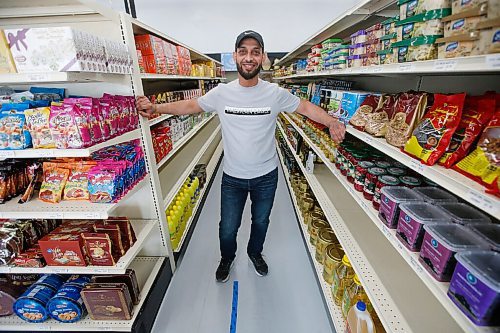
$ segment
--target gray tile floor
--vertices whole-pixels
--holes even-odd
[[[239,280],[239,296],[236,333],[323,333],[334,332],[330,322],[303,242],[283,175],[281,171],[276,198],[264,251],[265,256],[271,270],[267,277],[257,276],[245,253],[250,230],[250,201],[248,200],[243,217],[243,222],[239,232],[237,257],[228,282],[222,284],[215,282],[215,271],[219,262],[218,233],[220,194],[220,187],[222,168],[220,168],[204,206],[185,255],[171,282],[153,328],[153,332],[192,333],[230,333],[230,327],[233,281]]]

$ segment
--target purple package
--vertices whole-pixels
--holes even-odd
[[[399,215],[399,204],[407,202],[416,202],[422,200],[412,190],[402,186],[387,186],[382,188],[381,193],[380,206],[378,215],[382,222],[392,229],[396,228]]]
[[[500,307],[500,277],[498,269],[500,266],[500,254],[492,251],[467,251],[456,254],[457,265],[453,274],[448,292],[448,295],[461,311],[477,325],[482,326],[496,326],[500,325],[499,307]]]
[[[485,249],[488,245],[478,236],[469,229],[463,226],[452,223],[447,224],[424,225],[425,233],[421,249],[419,260],[430,274],[437,280],[443,282],[449,281],[456,265],[456,260],[454,256],[457,252],[462,251],[481,249]]]

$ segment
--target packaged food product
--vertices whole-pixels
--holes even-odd
[[[7,293],[3,291],[0,290],[0,317],[13,315],[12,314],[14,313],[12,309],[16,299]]]
[[[455,131],[459,124],[466,93],[461,94],[449,95],[434,94],[434,103],[430,110],[425,114],[421,122],[415,129],[411,137],[405,145],[403,150],[408,154],[421,160],[428,165],[434,165],[445,152]]]
[[[399,205],[403,203],[414,202],[421,201],[420,197],[414,192],[410,189],[400,186],[387,186],[382,188],[381,193],[380,207],[378,216],[388,227],[393,229],[396,228],[400,212]]]
[[[35,283],[37,285],[41,285],[49,287],[56,291],[62,286],[66,279],[63,275],[57,274],[45,274],[40,277]]]
[[[60,202],[62,197],[64,188],[68,179],[70,171],[66,168],[58,167],[57,164],[53,163],[44,162],[44,172],[43,181],[40,190],[39,195],[39,199],[43,201],[54,203]]]
[[[26,119],[24,110],[28,109],[29,104],[25,103],[4,103],[0,113],[0,150],[13,150],[24,149],[30,147],[32,143],[31,136],[26,126]]]
[[[366,67],[369,66],[374,66],[379,65],[379,58],[377,54],[378,53],[372,52],[374,53],[368,53],[361,56],[362,60],[362,66]],[[380,44],[376,44],[379,46],[380,46]]]
[[[498,314],[498,301],[500,297],[500,278],[498,274],[498,267],[500,267],[500,254],[495,252],[487,251],[466,251],[456,254],[457,264],[451,280],[448,295],[455,304],[459,307],[461,311],[477,325],[482,326],[498,326],[500,322]]]
[[[370,168],[369,168],[365,178],[365,184],[363,188],[363,195],[365,199],[370,201],[373,200],[373,197],[375,193],[376,184],[377,184],[379,177],[386,174],[386,170],[382,168],[374,167]]]
[[[51,317],[59,322],[68,323],[79,321],[86,313],[80,293],[83,287],[72,285],[65,285],[59,289],[55,295],[47,302],[47,309],[50,316]]]
[[[322,42],[322,49],[333,49],[342,43],[344,41],[341,39],[335,38],[331,38]]]
[[[439,43],[438,50],[438,58],[440,59],[470,56],[476,43],[475,39],[468,36],[463,37],[455,37],[441,38],[436,41]]]
[[[80,235],[70,234],[49,234],[38,241],[44,257],[48,266],[86,266],[85,258],[82,251],[83,245],[82,239]]]
[[[399,95],[394,107],[394,112],[388,126],[387,132],[385,136],[388,143],[397,147],[401,147],[406,143],[417,123],[422,116],[427,105],[427,94],[425,93],[407,92],[409,93],[402,93]]]
[[[407,171],[406,168],[395,167],[391,166],[392,167],[388,167],[387,170],[388,174],[392,176],[399,177],[406,175]]]
[[[362,60],[361,55],[352,55],[348,57],[348,66],[349,68],[353,68],[362,67]]]
[[[439,206],[449,215],[453,222],[462,225],[471,225],[483,223],[487,223],[491,222],[490,218],[486,215],[482,213],[478,210],[464,203],[451,202],[453,203],[443,203]]]
[[[50,129],[57,148],[61,149],[76,148],[82,148],[85,146],[74,118],[75,112],[73,105],[64,105],[52,103],[50,114]]]
[[[380,206],[381,190],[383,187],[388,186],[396,186],[400,184],[400,182],[398,178],[390,175],[383,175],[379,177],[376,184],[372,202],[373,207],[378,211]]]
[[[324,266],[323,274],[323,278],[330,286],[333,282],[333,276],[337,268],[341,263],[344,252],[339,244],[331,244],[326,247],[324,255],[323,268]]]
[[[358,55],[362,55],[366,53],[366,43],[362,43],[360,44],[353,44],[350,46],[349,55],[351,56]]]
[[[64,200],[89,200],[88,181],[88,173],[89,171],[95,163],[92,164],[88,163],[75,163],[70,166],[70,173],[64,188]]]
[[[399,16],[395,16],[387,19],[382,22],[381,23],[383,28],[383,32],[382,36],[389,35],[396,33],[395,26],[395,24],[398,20],[399,22]]]
[[[323,220],[315,219],[317,220],[312,220],[310,226],[309,224],[308,230],[310,237],[310,243],[314,246],[316,246],[316,243],[319,231],[323,229],[329,228],[329,224]]]
[[[402,186],[412,189],[417,187],[420,186],[421,186],[422,182],[420,178],[418,178],[411,176],[406,175],[404,176],[400,176],[399,179],[401,183]]]
[[[382,65],[397,63],[397,58],[396,49],[388,48],[390,49],[385,49],[377,52],[377,53],[379,60],[379,64]]]
[[[488,4],[488,0],[452,0],[451,6],[453,15],[469,11],[483,5],[487,5]]]
[[[487,94],[483,96],[471,97],[466,97],[461,119],[459,124],[451,139],[449,146],[443,155],[439,160],[439,164],[449,168],[453,166],[458,161],[465,157],[468,153],[470,148],[492,117],[495,111],[495,107],[496,103],[495,98],[495,94]]]
[[[64,286],[75,286],[83,288],[85,285],[91,282],[91,276],[89,275],[71,275],[66,281],[64,284]]]
[[[396,236],[406,248],[413,252],[419,252],[420,250],[425,232],[423,227],[425,225],[439,223],[451,223],[450,217],[441,210],[438,206],[425,202],[414,202],[412,203],[405,203],[400,205],[400,213],[397,226]]]
[[[49,315],[46,305],[50,299],[56,292],[55,290],[49,287],[41,285],[34,285],[34,287],[30,288],[20,297],[15,301],[13,309],[15,314],[20,318],[31,323],[38,323],[46,321],[48,319]]]
[[[356,111],[352,118],[348,121],[357,129],[363,132],[367,121],[367,116],[371,113],[377,109],[381,101],[381,96],[372,94],[367,96]]]
[[[425,13],[416,15],[396,23],[398,41],[402,41],[408,39],[421,36],[444,36],[444,24],[441,19],[450,15],[452,10],[448,9],[438,9],[425,12]]]
[[[419,36],[421,37],[416,37],[397,42],[392,44],[392,47],[397,49],[398,58],[398,62],[402,63],[405,62],[419,61],[432,60],[437,58],[438,52],[438,48],[436,42],[439,36]]]
[[[365,128],[366,132],[377,137],[384,136],[387,131],[387,127],[389,120],[392,116],[394,112],[394,108],[397,97],[398,96],[389,94],[387,95],[382,95],[381,100],[379,103],[378,108],[372,113],[367,115],[367,120]]]
[[[125,250],[123,246],[122,237],[121,231],[119,225],[107,224],[103,222],[96,222],[94,225],[94,229],[96,233],[106,233],[111,240],[112,244],[111,250],[112,254],[115,259],[115,261],[125,254]]]
[[[333,283],[331,289],[333,298],[336,304],[340,306],[341,304],[345,288],[350,285],[355,274],[351,264],[347,256],[348,255],[344,255],[341,264],[337,268],[334,274],[333,279]]]
[[[99,284],[108,283],[123,283],[127,285],[133,304],[138,304],[141,298],[140,291],[135,272],[133,269],[127,269],[125,274],[113,275],[94,275],[92,278],[92,283],[101,283]]]
[[[446,203],[451,203],[459,201],[455,196],[444,190],[436,187],[416,187],[414,190],[424,201],[432,205],[438,205]]]
[[[3,30],[0,30],[0,73],[16,73],[16,69],[9,47],[9,43],[7,40]]]
[[[418,13],[417,12],[417,8],[419,1],[420,0],[399,0],[397,4],[399,7],[399,16],[400,20],[403,20],[413,16]]]
[[[345,288],[342,300],[341,307],[342,313],[345,319],[346,318],[351,307],[359,301],[365,302],[368,311],[373,312],[373,308],[363,287],[360,282],[359,278],[355,273],[352,283]]]
[[[477,24],[485,20],[487,16],[473,16],[471,17],[467,17],[453,20],[445,22],[444,29],[444,38],[449,37],[463,35],[467,35],[476,30]]]
[[[403,20],[407,18],[411,17],[415,15],[425,13],[429,11],[443,9],[447,9],[451,8],[451,0],[399,0],[398,5],[400,9],[400,19]]]
[[[82,236],[86,252],[89,258],[92,265],[99,266],[114,266],[115,262],[112,253],[112,244],[108,234],[104,233],[82,233],[81,236]]]
[[[430,274],[437,280],[443,282],[449,281],[455,268],[456,263],[455,254],[458,252],[470,250],[478,250],[487,248],[487,243],[480,237],[467,228],[457,224],[451,223],[449,224],[442,224],[424,225],[425,233],[420,253],[419,260]]]
[[[338,241],[334,233],[331,229],[326,228],[324,229],[319,230],[317,239],[316,244],[316,248],[315,257],[318,262],[322,263],[324,258],[323,259],[324,252],[327,246],[331,244],[338,243]]]
[[[498,252],[500,252],[500,225],[492,223],[478,223],[474,224],[468,225],[469,228],[475,232],[485,240],[489,245],[491,250]]]
[[[39,108],[25,110],[24,115],[25,113],[27,127],[31,135],[34,148],[55,148],[55,143],[52,137],[49,125],[50,109],[49,107],[45,107]]]
[[[136,240],[136,236],[133,228],[131,223],[129,219],[125,217],[109,217],[109,219],[102,221],[107,225],[117,225],[120,230],[122,243],[125,251],[126,251],[134,244]]]
[[[347,91],[342,94],[341,109],[339,119],[344,122],[348,122],[360,106],[364,101],[370,94],[365,92]]]
[[[384,28],[382,24],[383,23],[378,23],[365,30],[366,32],[366,38],[368,42],[371,42],[377,40],[383,36],[384,34]]]
[[[500,23],[498,18],[493,20],[489,20],[486,22],[478,23],[478,28],[480,25],[485,26],[475,33],[478,39],[474,43],[471,55],[478,55],[487,54],[500,53]]]
[[[367,40],[367,34],[365,30],[360,30],[350,36],[352,45],[365,43]]]
[[[90,283],[82,290],[81,295],[84,301],[85,306],[92,320],[131,320],[133,313],[133,305],[127,285],[124,283]]]

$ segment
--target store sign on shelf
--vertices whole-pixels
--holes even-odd
[[[497,211],[498,209],[496,205],[498,205],[498,203],[495,204],[492,200],[477,192],[469,189],[466,195],[468,200],[476,204],[476,206],[484,210],[491,211],[495,210]]]

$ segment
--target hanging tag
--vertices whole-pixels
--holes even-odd
[[[314,161],[316,156],[315,155],[312,151],[309,151],[308,157],[306,163],[306,172],[310,174],[313,174],[314,170]]]

